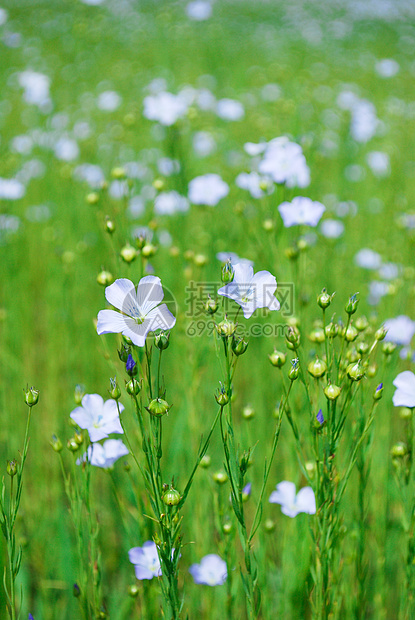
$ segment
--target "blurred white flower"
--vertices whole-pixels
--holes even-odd
[[[222,585],[226,582],[227,576],[227,566],[225,561],[215,554],[210,554],[205,556],[201,559],[200,564],[192,564],[189,569],[195,583],[204,585],[213,586]]]
[[[97,189],[101,187],[105,179],[104,174],[100,166],[92,164],[85,163],[80,165],[76,167],[73,173],[74,177],[79,180],[86,181],[92,189]]]
[[[267,142],[255,143],[248,142],[244,144],[244,149],[247,154],[251,156],[256,156],[263,153],[267,147]]]
[[[29,155],[33,148],[33,141],[31,137],[27,135],[20,135],[14,137],[11,142],[11,150],[24,155]]]
[[[0,26],[4,25],[7,21],[8,17],[8,13],[5,9],[1,8],[0,9]]]
[[[317,226],[325,210],[325,206],[321,202],[313,201],[307,197],[296,197],[290,202],[285,202],[280,205],[278,209],[283,221],[285,227],[290,227],[296,225],[308,225],[313,227]]]
[[[372,151],[367,154],[366,159],[368,165],[371,169],[375,176],[380,177],[387,177],[390,173],[390,159],[388,154],[383,152],[377,151]]]
[[[387,282],[374,280],[369,283],[369,289],[368,304],[374,306],[378,305],[381,299],[389,293],[389,285]]]
[[[0,178],[0,199],[12,200],[16,200],[21,198],[25,195],[26,189],[22,183],[15,179],[8,179]]]
[[[100,93],[97,99],[97,106],[100,110],[109,112],[114,111],[120,106],[122,102],[122,98],[117,92],[113,91],[105,91]]]
[[[55,155],[59,160],[68,161],[72,161],[78,158],[80,153],[79,147],[76,141],[70,138],[66,137],[61,137],[56,143],[54,149]]]
[[[310,172],[300,145],[290,141],[287,137],[284,136],[271,140],[266,146],[263,157],[259,164],[258,169],[261,174],[269,175],[275,183],[284,184],[288,187],[299,187],[303,188],[308,186],[310,182]]]
[[[315,497],[312,487],[303,487],[296,495],[296,487],[294,483],[287,481],[283,481],[277,485],[276,490],[272,492],[268,502],[273,503],[277,503],[281,505],[281,512],[289,517],[293,518],[300,513],[315,514],[316,512],[316,504]]]
[[[160,123],[165,126],[171,126],[179,119],[186,115],[188,108],[188,104],[184,98],[168,92],[161,92],[157,94],[145,97],[144,102],[144,108],[143,115],[150,120],[158,121]]]
[[[212,135],[205,131],[199,131],[194,134],[192,142],[195,153],[200,157],[205,157],[213,153],[216,149],[216,143]]]
[[[77,461],[77,464],[80,464],[86,460],[86,454],[91,465],[102,468],[107,469],[113,466],[118,459],[129,454],[129,451],[121,440],[113,439],[107,439],[102,445],[98,443],[94,443],[88,447],[87,453],[84,454],[82,458]]]
[[[216,111],[217,115],[224,120],[232,121],[236,121],[240,120],[244,117],[245,113],[243,105],[239,101],[231,99],[225,98],[217,101]]]
[[[357,142],[362,143],[366,143],[374,136],[379,125],[379,121],[376,115],[376,110],[374,105],[370,102],[364,99],[360,99],[352,108],[352,116],[350,129],[353,139]]]
[[[245,265],[249,265],[253,266],[253,261],[244,258],[240,258],[236,253],[232,252],[220,252],[216,254],[216,258],[223,263],[230,261],[233,266],[238,263]]]
[[[379,76],[385,78],[389,78],[395,76],[399,72],[400,68],[399,64],[396,60],[392,59],[382,59],[375,64],[375,69]]]
[[[229,185],[217,174],[211,173],[196,177],[189,183],[188,190],[188,198],[192,204],[206,205],[212,207],[217,205],[219,201],[227,196],[229,192]]]
[[[24,88],[24,98],[26,102],[36,105],[41,108],[50,103],[49,91],[50,85],[50,79],[47,75],[29,70],[19,73],[18,79],[20,86]]]
[[[321,222],[320,229],[321,234],[325,237],[334,239],[339,237],[343,234],[344,230],[344,225],[342,221],[331,219],[326,219]]]
[[[210,1],[204,0],[195,0],[187,4],[186,9],[186,13],[189,18],[195,21],[202,21],[206,20],[210,18],[212,13],[212,6]]]
[[[380,268],[382,261],[381,255],[372,250],[367,248],[363,248],[355,255],[354,260],[355,264],[360,267],[371,270],[376,270]]]
[[[398,374],[392,384],[397,388],[393,396],[393,402],[394,406],[413,408],[415,407],[415,374],[409,370]]]
[[[188,199],[177,192],[173,190],[169,192],[163,192],[158,195],[155,200],[154,207],[154,211],[159,215],[172,215],[178,212],[186,212],[189,208],[190,205]]]
[[[384,322],[384,326],[387,331],[385,339],[386,341],[393,342],[398,345],[409,345],[415,333],[415,322],[405,315],[399,315],[398,317],[389,319]]]
[[[261,176],[256,172],[247,173],[243,172],[237,176],[235,180],[235,184],[242,189],[248,190],[253,198],[261,198],[267,194],[271,194],[274,190],[274,186],[272,182],[266,177]]]

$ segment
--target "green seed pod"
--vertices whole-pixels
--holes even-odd
[[[117,400],[121,397],[121,391],[115,377],[110,379],[110,383],[111,387],[109,391],[109,393],[112,399]]]
[[[165,186],[165,182],[161,179],[155,179],[153,182],[153,187],[158,191],[162,191]]]
[[[325,333],[323,328],[319,327],[320,328],[314,328],[310,333],[308,336],[309,340],[314,343],[323,343],[325,340]]]
[[[356,363],[349,364],[347,368],[347,374],[351,380],[356,381],[357,381],[361,380],[364,376],[365,372],[362,366],[360,358]]]
[[[82,432],[75,432],[73,439],[74,439],[78,446],[81,446],[83,442],[83,436]]]
[[[225,387],[221,385],[221,386],[215,393],[215,398],[217,402],[220,406],[225,406],[229,401],[229,396]]]
[[[216,329],[219,335],[223,337],[229,337],[233,335],[236,330],[236,324],[232,321],[230,321],[225,315],[225,319],[223,321],[216,325]]]
[[[133,584],[128,586],[128,595],[133,598],[135,598],[138,596],[139,590],[138,586],[135,584]]]
[[[355,325],[356,329],[360,332],[364,332],[362,331],[366,330],[369,325],[369,323],[366,317],[364,316],[360,316],[362,317],[357,318],[355,322]]]
[[[341,392],[341,388],[339,386],[332,384],[328,384],[324,390],[324,393],[328,400],[336,400],[339,396]]]
[[[403,442],[399,442],[395,444],[394,444],[391,449],[391,456],[395,458],[401,458],[405,456],[408,452],[408,448],[406,444]]]
[[[329,307],[333,298],[334,294],[332,295],[328,294],[325,288],[324,288],[321,293],[317,298],[317,302],[319,306],[323,309],[325,309]]]
[[[228,477],[226,473],[222,471],[218,471],[213,474],[213,479],[218,485],[222,485],[226,483],[228,479]]]
[[[356,349],[359,354],[364,355],[368,352],[369,348],[369,344],[363,341],[362,342],[358,342],[356,345]]]
[[[106,216],[106,230],[109,234],[113,234],[115,232],[116,228],[114,221],[108,216]]]
[[[144,258],[149,258],[153,256],[154,256],[157,251],[157,249],[154,245],[150,243],[146,243],[141,249],[141,253]]]
[[[289,379],[292,381],[296,380],[298,377],[300,369],[299,362],[298,358],[291,360],[292,367],[291,368],[288,374]]]
[[[62,451],[63,447],[61,440],[55,435],[53,435],[50,444],[54,451],[59,453],[60,452]]]
[[[163,494],[162,499],[164,503],[165,504],[169,506],[175,506],[180,502],[181,498],[180,493],[172,487],[171,487]]]
[[[235,335],[233,335],[232,342],[232,350],[236,356],[240,356],[246,352],[249,343],[242,338],[235,337]]]
[[[18,465],[16,460],[14,459],[7,461],[7,465],[6,468],[7,472],[10,477],[14,477],[17,474],[18,470]]]
[[[357,310],[357,308],[359,301],[357,298],[358,293],[356,293],[351,296],[350,297],[348,302],[345,307],[345,310],[349,316],[353,315]]]
[[[137,255],[137,253],[136,249],[129,244],[128,242],[121,250],[120,253],[121,258],[128,264],[132,262],[136,259]]]
[[[152,415],[156,417],[160,417],[168,413],[168,412],[171,407],[166,401],[160,398],[156,398],[151,401],[146,409]]]
[[[327,370],[327,364],[323,361],[325,360],[320,360],[319,358],[315,358],[317,359],[313,360],[309,363],[307,368],[309,373],[315,378],[319,378],[323,376]]]
[[[232,531],[233,527],[232,528],[232,524],[229,520],[222,525],[222,530],[225,535],[229,535]]]
[[[211,457],[207,454],[205,454],[202,458],[200,462],[200,467],[204,468],[205,469],[209,468],[211,464]]]
[[[79,446],[75,438],[70,438],[67,442],[67,446],[68,450],[74,453],[78,451],[79,447]]]
[[[397,345],[395,343],[391,342],[384,342],[382,346],[382,352],[386,355],[384,356],[389,356],[393,354],[396,349]]]
[[[289,326],[286,333],[286,338],[287,346],[292,345],[294,349],[299,347],[300,343],[300,333],[296,327],[293,327]]]
[[[286,362],[286,355],[280,351],[274,350],[274,352],[268,356],[270,361],[272,365],[278,368],[282,368],[282,367]]]
[[[134,378],[132,378],[127,382],[125,384],[126,390],[129,395],[131,396],[135,396],[139,394],[141,390],[141,382]]]
[[[86,197],[86,201],[88,204],[92,206],[97,204],[99,201],[99,194],[96,192],[89,192]]]
[[[387,331],[383,326],[382,327],[378,329],[375,333],[375,339],[378,341],[382,341],[386,337]]]
[[[412,418],[413,412],[412,414],[412,409],[404,407],[401,407],[399,411],[399,416],[401,419],[408,420]]]
[[[122,180],[126,178],[126,170],[122,167],[114,167],[111,171],[111,177],[117,180]]]
[[[169,345],[170,332],[162,331],[159,332],[159,333],[155,335],[155,345],[160,351],[163,350],[167,349]]]
[[[247,420],[248,420],[252,419],[255,415],[255,411],[252,406],[248,405],[244,407],[242,411],[242,417]]]
[[[354,326],[350,325],[347,328],[346,332],[345,330],[345,338],[347,342],[352,342],[356,339],[358,335],[358,331],[357,330]]]
[[[205,303],[205,310],[209,315],[213,315],[217,311],[218,307],[217,301],[213,299],[209,296],[206,302]]]
[[[39,391],[37,390],[33,387],[32,387],[25,392],[25,401],[28,406],[31,407],[37,404],[39,399]]]
[[[370,364],[367,368],[367,375],[369,378],[373,378],[376,375],[377,371],[377,366],[374,362],[373,364]]]
[[[267,533],[272,533],[275,529],[275,522],[271,519],[266,519],[264,523],[264,528]]]
[[[332,338],[332,339],[336,337],[338,333],[338,325],[332,322],[325,326],[325,334],[328,338]]]
[[[97,283],[103,286],[108,286],[113,283],[114,279],[112,273],[108,271],[104,270],[103,270],[97,274]]]

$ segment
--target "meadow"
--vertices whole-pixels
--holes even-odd
[[[0,9],[0,381],[1,551],[5,575],[0,593],[0,618],[43,620],[194,618],[410,620],[415,617],[415,480],[413,415],[415,406],[415,159],[415,5],[413,1],[199,0],[3,0]]]

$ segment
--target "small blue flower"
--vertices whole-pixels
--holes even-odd
[[[320,409],[316,416],[316,418],[320,425],[322,425],[324,422],[324,417],[322,413],[322,410]]]
[[[134,360],[132,355],[130,354],[129,354],[127,359],[126,366],[126,372],[131,376],[136,373],[135,372],[134,369],[135,369],[136,363]]]

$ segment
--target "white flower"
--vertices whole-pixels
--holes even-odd
[[[324,237],[328,238],[332,238],[334,239],[339,237],[343,234],[344,230],[344,225],[342,221],[331,219],[327,219],[322,221],[320,228],[320,231]]]
[[[130,562],[134,565],[136,578],[140,580],[146,579],[150,579],[161,576],[161,568],[156,545],[153,541],[148,541],[143,544],[143,547],[135,547],[129,550],[128,554]]]
[[[188,3],[186,7],[186,13],[189,18],[195,21],[202,21],[206,20],[210,18],[212,12],[212,8],[211,3],[205,0],[194,0]]]
[[[390,161],[389,156],[387,153],[379,151],[372,151],[367,154],[366,160],[374,175],[380,178],[388,176],[390,173]]]
[[[248,142],[244,144],[244,149],[247,154],[251,156],[256,156],[263,153],[265,150],[267,146],[267,142],[255,143]]]
[[[73,175],[76,179],[86,181],[92,189],[97,189],[101,187],[105,179],[105,176],[100,166],[93,164],[86,163],[78,166],[74,169]]]
[[[49,91],[50,85],[50,78],[43,74],[29,70],[19,73],[18,77],[20,86],[24,88],[24,98],[26,102],[36,105],[41,108],[50,103]]]
[[[381,255],[368,248],[363,248],[355,255],[354,260],[355,264],[360,267],[371,270],[376,270],[380,268],[382,261]]]
[[[87,453],[89,462],[94,466],[107,469],[113,466],[114,463],[120,458],[130,453],[121,440],[112,439],[108,439],[102,445],[98,443],[94,443],[88,447]],[[86,452],[80,460],[78,464],[86,460]]]
[[[103,398],[97,394],[86,394],[82,400],[81,406],[77,407],[71,412],[70,416],[81,429],[87,429],[92,443],[108,437],[109,434],[113,433],[124,434],[119,419],[119,411],[122,412],[124,408],[122,404],[118,403],[119,410],[118,410],[116,401],[112,399],[107,400],[104,404]]]
[[[229,260],[233,266],[238,263],[245,265],[249,265],[253,266],[253,261],[244,258],[240,258],[236,253],[232,252],[220,252],[216,254],[216,258],[223,263],[225,263]]]
[[[97,334],[121,333],[129,338],[136,346],[144,346],[146,337],[149,332],[159,329],[167,330],[172,328],[175,324],[176,320],[165,304],[159,305],[164,296],[160,278],[153,276],[145,276],[140,281],[136,290],[133,283],[127,279],[118,279],[105,290],[106,300],[120,311],[108,310],[102,310],[98,313]]]
[[[288,187],[299,187],[303,188],[308,186],[310,182],[310,172],[300,145],[289,141],[287,137],[283,136],[274,139],[269,142],[266,147],[263,158],[260,162],[258,168],[260,173],[270,176],[275,183],[284,184]]]
[[[243,118],[245,114],[244,107],[239,101],[231,99],[224,98],[217,102],[216,112],[218,116],[224,120],[233,121],[237,121]]]
[[[8,179],[0,178],[0,199],[15,200],[22,198],[25,194],[26,190],[25,186],[16,179]]]
[[[415,408],[415,374],[410,371],[404,371],[397,376],[393,382],[393,385],[397,388],[393,396],[393,402],[394,406],[401,406],[411,408]]]
[[[304,487],[296,495],[296,488],[294,483],[287,481],[283,481],[277,485],[276,490],[272,492],[268,502],[272,503],[276,503],[280,504],[282,513],[292,518],[302,512],[309,514],[316,514],[316,505],[314,492],[311,487]]]
[[[283,202],[278,208],[285,227],[290,227],[296,225],[304,224],[315,227],[320,220],[325,210],[325,206],[319,202],[313,201],[309,198],[305,197],[296,197],[290,202]]]
[[[211,586],[223,585],[226,581],[227,577],[227,566],[225,561],[215,554],[210,554],[205,556],[201,559],[200,564],[192,564],[189,569],[190,572],[196,584],[201,584]]]
[[[379,76],[385,78],[389,78],[395,76],[399,72],[400,68],[399,64],[396,60],[392,59],[382,59],[375,64],[375,69]]]
[[[196,204],[212,206],[216,206],[220,200],[227,196],[229,192],[229,185],[217,174],[211,173],[196,177],[189,183],[188,196],[191,203]]]
[[[365,143],[369,141],[375,134],[379,124],[379,121],[376,116],[376,110],[373,104],[367,100],[361,99],[352,107],[352,116],[350,130],[352,136],[356,142]]]
[[[196,154],[200,157],[205,157],[209,155],[216,150],[216,143],[212,135],[205,131],[199,131],[194,134],[192,142],[193,148]]]
[[[387,332],[385,340],[396,343],[398,345],[409,345],[415,332],[415,322],[405,315],[401,315],[399,316],[385,321],[384,326]]]
[[[189,202],[186,197],[182,196],[176,191],[173,190],[169,192],[163,192],[158,195],[155,200],[154,209],[155,213],[159,215],[172,215],[177,212],[186,212],[189,208]]]
[[[253,198],[261,198],[267,194],[271,194],[274,190],[274,186],[272,182],[266,177],[262,177],[256,172],[247,173],[243,172],[237,176],[235,180],[235,184],[242,189],[248,190]],[[264,186],[267,189],[264,192]]]
[[[117,92],[113,91],[103,91],[98,97],[97,102],[97,106],[100,110],[111,112],[109,111],[114,111],[120,106],[122,102],[122,98]]]
[[[80,151],[78,144],[75,140],[67,137],[61,137],[56,143],[54,147],[55,156],[60,160],[67,161],[73,161],[79,157]]]
[[[143,115],[150,120],[155,120],[166,126],[171,126],[180,118],[184,117],[187,112],[188,104],[184,97],[176,96],[174,94],[167,92],[161,92],[157,94],[148,96],[144,100],[144,108]]]
[[[269,271],[260,271],[254,274],[253,266],[239,263],[232,265],[234,270],[234,280],[218,290],[218,294],[232,299],[241,306],[245,318],[249,318],[257,308],[262,308],[267,307],[271,310],[280,310],[280,305],[274,294],[277,287],[276,278]]]

